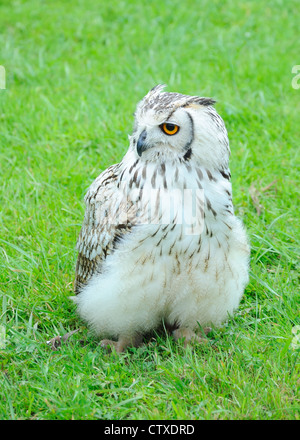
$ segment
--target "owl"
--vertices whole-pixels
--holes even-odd
[[[184,344],[202,342],[211,326],[219,327],[231,315],[238,306],[248,281],[249,263],[249,245],[243,224],[234,214],[229,166],[230,149],[227,132],[223,121],[214,107],[215,101],[209,98],[164,92],[165,85],[157,85],[137,104],[133,132],[129,139],[129,148],[121,162],[106,169],[90,186],[85,197],[86,211],[77,244],[78,255],[75,282],[75,299],[78,314],[101,339],[102,347],[114,347],[118,353],[130,346],[138,346],[145,334],[159,328],[162,323],[170,330],[176,340],[182,339]]]

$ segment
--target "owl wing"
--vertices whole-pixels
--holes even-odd
[[[94,273],[100,273],[104,262],[107,256],[113,252],[117,244],[125,234],[130,232],[131,226],[124,214],[124,195],[120,189],[120,182],[119,178],[121,166],[120,164],[116,164],[105,170],[91,185],[85,197],[86,210],[83,223],[76,246],[78,253],[75,276],[74,290],[76,295],[85,286]]]

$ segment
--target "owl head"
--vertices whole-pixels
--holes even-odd
[[[136,156],[145,161],[187,160],[191,160],[202,166],[217,168],[227,168],[230,151],[227,132],[223,121],[213,106],[215,101],[210,98],[163,92],[165,85],[157,85],[138,103],[135,115],[134,131],[130,139],[130,149],[135,151]]]

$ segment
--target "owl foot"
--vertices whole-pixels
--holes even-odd
[[[111,351],[113,347],[117,353],[119,353],[123,352],[126,348],[131,347],[137,347],[141,345],[142,341],[142,335],[132,337],[122,336],[119,337],[118,341],[108,340],[110,339],[105,339],[101,340],[100,345],[101,347],[105,348]]]
[[[197,342],[200,343],[205,344],[209,341],[206,338],[198,335],[196,333],[189,329],[184,327],[182,327],[175,330],[173,332],[173,336],[176,342],[177,341],[181,339],[184,339],[184,345],[185,349],[187,347],[189,343]],[[211,327],[207,327],[203,328],[203,330],[206,336],[211,330]]]
[[[57,351],[60,346],[61,348],[62,342],[66,342],[70,337],[71,336],[79,331],[81,329],[76,329],[67,333],[61,337],[60,335],[54,337],[48,341],[47,342],[47,343],[53,351]]]

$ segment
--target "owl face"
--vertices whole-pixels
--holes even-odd
[[[171,115],[169,111],[157,112],[153,109],[149,109],[138,118],[138,129],[136,133],[136,149],[137,153],[141,158],[143,154],[145,158],[156,153],[161,153],[179,155],[188,151],[190,145],[193,139],[193,122],[189,116],[188,112],[181,108],[178,108]]]
[[[208,166],[219,166],[228,162],[229,152],[228,138],[224,122],[213,107],[215,100],[173,93],[162,92],[163,86],[155,86],[143,99],[138,105],[135,115],[135,122],[133,134],[130,138],[131,148],[135,150],[137,157],[144,161],[162,161],[170,159],[195,160],[199,165]]]

